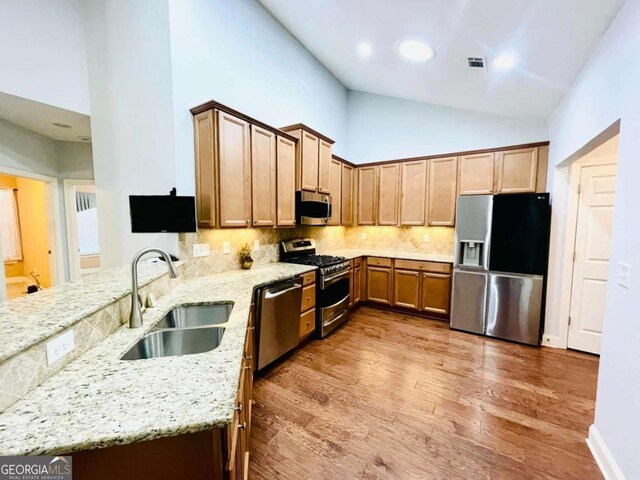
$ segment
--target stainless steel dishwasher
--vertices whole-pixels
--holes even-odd
[[[298,345],[299,340],[300,310],[302,294],[302,280],[299,276],[291,279],[274,283],[258,289],[256,293],[256,299],[257,361],[257,369],[260,370]]]

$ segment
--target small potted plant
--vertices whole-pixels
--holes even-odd
[[[253,260],[251,256],[251,249],[248,244],[244,244],[239,251],[239,256],[241,264],[242,269],[250,269],[253,264]]]

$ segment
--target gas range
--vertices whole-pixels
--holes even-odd
[[[285,262],[318,267],[321,275],[326,275],[347,269],[349,268],[349,263],[345,257],[314,254],[292,257],[285,260]]]

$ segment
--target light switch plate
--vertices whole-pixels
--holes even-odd
[[[202,244],[194,244],[193,247],[193,256],[196,257],[200,257],[209,256],[210,254],[210,246],[207,242]]]
[[[424,234],[423,237],[423,243],[429,243],[430,239],[429,234]]]
[[[260,244],[259,240],[255,239],[253,243],[253,251],[259,251],[260,249]]]
[[[229,254],[230,252],[230,242],[228,241],[224,241],[223,244],[223,253],[225,254]]]
[[[58,336],[52,340],[46,343],[47,362],[49,366],[69,353],[75,348],[75,337],[74,330],[70,328],[70,330]]]
[[[628,289],[630,282],[630,265],[625,263],[617,263],[617,283],[621,286]]]

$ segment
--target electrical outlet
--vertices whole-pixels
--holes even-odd
[[[203,244],[194,244],[193,247],[193,256],[196,257],[202,257],[209,256],[210,254],[210,246],[207,242]]]
[[[361,240],[366,240],[367,238],[367,234],[363,232],[362,234],[361,232]]]
[[[231,250],[230,249],[230,242],[228,241],[224,241],[223,244],[223,253],[225,254],[229,254]]]
[[[69,353],[75,348],[75,339],[74,330],[72,329],[46,343],[47,364],[50,365],[62,358]]]
[[[617,263],[617,281],[618,285],[628,289],[630,282],[630,265],[625,263]]]
[[[259,251],[260,249],[260,244],[259,240],[255,239],[253,243],[253,251]]]
[[[430,239],[429,234],[424,234],[423,237],[423,243],[429,243]]]

